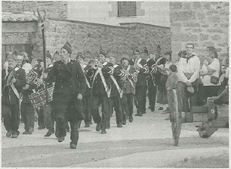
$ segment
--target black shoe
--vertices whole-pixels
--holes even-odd
[[[122,126],[123,128],[122,123],[118,123],[117,126],[118,128],[122,128]]]
[[[101,129],[101,123],[97,123],[96,127],[96,131],[100,131]]]
[[[76,149],[77,145],[73,143],[70,143],[70,149]]]
[[[10,138],[17,138],[19,134],[19,131],[13,131],[12,133],[12,137]]]
[[[126,125],[126,121],[124,121],[123,120],[122,125]]]
[[[58,142],[62,142],[66,139],[63,137],[59,137],[58,140]]]
[[[136,116],[142,116],[142,113],[138,113],[136,114],[134,115]]]
[[[26,130],[21,134],[28,134],[28,131]]]
[[[12,131],[10,130],[11,131],[7,131],[6,136],[7,137],[11,137],[12,135]]]
[[[45,137],[49,137],[53,134],[55,133],[53,132],[48,131],[44,136]]]
[[[133,117],[131,115],[129,118],[129,122],[132,122],[133,121]]]
[[[106,124],[106,129],[110,129],[110,124],[108,124],[107,126]]]
[[[45,126],[40,127],[42,126],[38,127],[38,131],[39,130],[45,129]]]
[[[102,134],[106,134],[107,133],[106,130],[102,130],[101,133]]]
[[[159,107],[158,111],[159,110],[163,110],[163,107]]]

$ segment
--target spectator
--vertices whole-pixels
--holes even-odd
[[[58,51],[56,51],[53,56],[53,63],[57,61],[61,60],[61,59],[60,55]]]
[[[161,74],[160,82],[158,86],[157,100],[157,103],[161,104],[160,105],[159,110],[163,110],[164,104],[165,106],[168,102],[167,101],[167,96],[166,83],[169,71],[169,66],[172,65],[171,56],[171,52],[169,51],[164,54],[165,62],[166,60],[165,64],[161,65],[158,66],[159,71]],[[164,110],[166,111],[169,109]]]
[[[220,67],[220,63],[218,59],[216,58],[218,57],[217,52],[215,48],[211,46],[212,47],[207,47],[206,52],[207,50],[207,56],[206,56],[201,69],[200,72],[200,77],[204,87],[203,88],[204,101],[206,102],[208,97],[217,96],[219,90],[220,84],[219,79]]]
[[[187,122],[192,122],[193,118],[192,114],[190,112],[191,107],[197,105],[197,89],[199,76],[200,66],[200,60],[194,52],[194,44],[190,43],[189,42],[186,46],[187,50],[186,49],[187,54],[179,60],[178,68],[180,79],[181,80],[179,83],[181,89],[182,109],[183,114],[186,113],[186,118]],[[190,107],[188,102],[190,99]]]
[[[22,52],[18,55],[23,56],[22,70],[23,69],[24,69],[26,73],[27,75],[32,68],[32,65],[30,64],[28,56],[26,52]]]

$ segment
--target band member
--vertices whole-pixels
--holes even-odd
[[[134,49],[135,60],[130,62],[130,64],[134,65],[135,68],[138,74],[137,79],[135,90],[135,95],[137,102],[137,114],[134,115],[136,116],[141,116],[146,113],[146,97],[147,85],[146,78],[149,71],[148,72],[148,67],[145,59],[140,58],[140,52],[137,48],[135,51]]]
[[[152,67],[152,74],[155,80],[155,84],[157,87],[156,93],[157,92],[164,91],[166,82],[167,79],[165,74],[162,73],[165,72],[161,70],[164,68],[166,61],[166,59],[160,55],[160,52],[158,48],[157,48],[154,53],[155,57],[155,63]],[[161,105],[158,110],[163,110],[163,109],[162,105]],[[159,102],[161,102],[157,100],[157,104]],[[161,97],[159,96],[158,95],[157,93],[157,96],[158,97]]]
[[[47,132],[44,136],[44,137],[48,137],[52,135],[54,132],[54,120],[53,113],[51,108],[52,106],[52,102],[48,102],[50,103],[45,103],[47,104],[43,106],[42,109],[44,120],[45,127],[49,130]],[[48,57],[51,55],[47,55],[46,60],[46,71],[43,72],[50,74],[48,73],[52,70],[53,66],[52,62],[51,57]],[[47,90],[48,88],[52,88],[54,85],[55,77],[54,79],[46,83],[46,82],[44,82],[47,86]],[[43,89],[45,89],[44,83],[43,85]]]
[[[153,113],[155,110],[155,104],[156,100],[157,86],[155,76],[155,60],[156,56],[154,54],[150,54],[148,61],[147,59],[147,64],[149,68],[149,73],[147,78],[148,84],[148,94],[149,104],[149,108]]]
[[[122,90],[121,88],[122,86],[120,82],[120,77],[118,73],[113,71],[119,66],[116,64],[115,63],[115,59],[114,57],[110,57],[109,60],[110,62],[106,65],[110,67],[111,71],[112,74],[110,76],[111,92],[109,101],[110,105],[110,109],[111,115],[113,112],[113,107],[116,113],[116,119],[117,127],[121,128],[122,126],[122,121],[123,117],[122,110],[122,105],[121,101],[122,97]],[[110,123],[109,126],[107,127],[110,127]]]
[[[137,80],[137,74],[135,69],[133,66],[129,65],[129,61],[128,58],[124,57],[121,60],[121,65],[119,66],[115,69],[115,74],[118,70],[118,73],[120,77],[120,82],[121,80],[123,94],[122,101],[123,118],[123,122],[124,126],[126,124],[126,120],[129,119],[129,123],[133,121],[133,106],[135,90],[135,84]]]
[[[104,51],[100,50],[99,58],[99,62],[95,62],[97,63],[94,69],[93,84],[92,90],[93,106],[93,119],[95,123],[97,123],[96,127],[96,131],[100,131],[101,129],[101,134],[106,134],[106,126],[109,122],[110,116],[109,99],[110,95],[110,78],[109,80],[111,74],[110,73],[111,69],[107,66],[106,67],[107,62],[105,62],[106,58],[106,55]],[[102,105],[102,116],[100,116],[99,111],[99,106]]]
[[[25,72],[22,68],[16,67],[17,62],[16,61],[16,60],[21,58],[14,56],[16,55],[10,54],[7,59],[8,61],[8,71],[4,70],[2,72],[2,85],[3,87],[2,92],[3,90],[2,99],[2,109],[4,121],[4,125],[7,132],[6,135],[8,137],[17,138],[19,134],[18,127],[19,129],[20,117],[19,109],[20,101],[20,94],[22,90],[22,89],[26,84],[26,76]]]
[[[49,74],[44,73],[44,78],[48,81],[52,81],[55,77],[55,85],[53,95],[52,108],[54,113],[54,117],[56,122],[56,128],[57,132],[56,135],[58,138],[58,142],[64,141],[66,134],[66,129],[65,122],[67,119],[70,123],[71,128],[70,139],[71,139],[70,146],[71,149],[76,149],[79,137],[79,132],[78,130],[80,121],[83,120],[82,107],[82,99],[86,88],[86,84],[83,72],[80,65],[77,61],[71,59],[71,55],[72,51],[71,46],[68,42],[61,48],[61,54],[62,61],[58,61],[54,63],[53,67],[49,73]]]
[[[86,79],[87,88],[84,94],[83,99],[83,107],[85,118],[84,116],[85,127],[89,127],[92,122],[92,115],[91,117],[92,111],[92,84],[94,72],[94,68],[95,62],[94,60],[90,60],[87,66],[85,68],[84,66],[84,71]]]

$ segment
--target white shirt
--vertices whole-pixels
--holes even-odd
[[[180,79],[184,82],[190,81],[189,82],[191,83],[195,81],[195,80],[199,78],[200,64],[200,59],[194,54],[196,56],[191,57],[188,61],[188,63],[186,58],[180,58],[178,65],[178,70],[180,77]],[[191,73],[193,74],[190,79],[187,78],[184,73]]]
[[[210,82],[211,76],[214,76],[219,78],[220,67],[220,63],[218,59],[216,58],[214,58],[213,62],[207,66],[214,70],[216,71],[213,74],[209,75],[201,76],[201,79],[204,86],[215,86],[220,85],[220,81],[218,84],[214,84]],[[203,63],[201,70],[201,72],[206,73],[208,72],[208,69],[206,65],[204,64]]]

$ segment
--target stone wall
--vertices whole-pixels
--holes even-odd
[[[162,49],[162,54],[168,50],[171,50],[171,45],[170,28],[137,23],[131,24],[124,24],[121,26],[112,26],[75,21],[69,21],[47,20],[45,25],[46,27],[46,38],[47,48],[52,55],[56,50],[59,50],[68,40],[72,46],[73,50],[73,57],[75,57],[78,52],[86,53],[88,51],[94,56],[96,56],[101,46],[106,52],[109,52],[117,58],[117,62],[122,56],[120,56],[124,53],[131,55],[134,47],[138,47],[141,51],[145,46],[152,53],[159,43]]]
[[[46,10],[47,15],[45,16],[48,18],[62,19],[66,19],[67,17],[67,1],[3,1],[2,4],[2,12],[7,12],[20,13],[24,11],[31,11],[29,12],[37,11],[37,7],[38,8],[41,10]]]
[[[191,42],[195,44],[195,52],[201,57],[205,55],[205,50],[207,46],[213,46],[217,49],[220,61],[227,53],[227,47],[229,46],[228,42],[229,36],[229,1],[225,2],[170,2],[170,19],[171,35],[172,39],[171,39],[173,54],[173,59],[176,60],[178,52],[184,49],[187,42]]]

